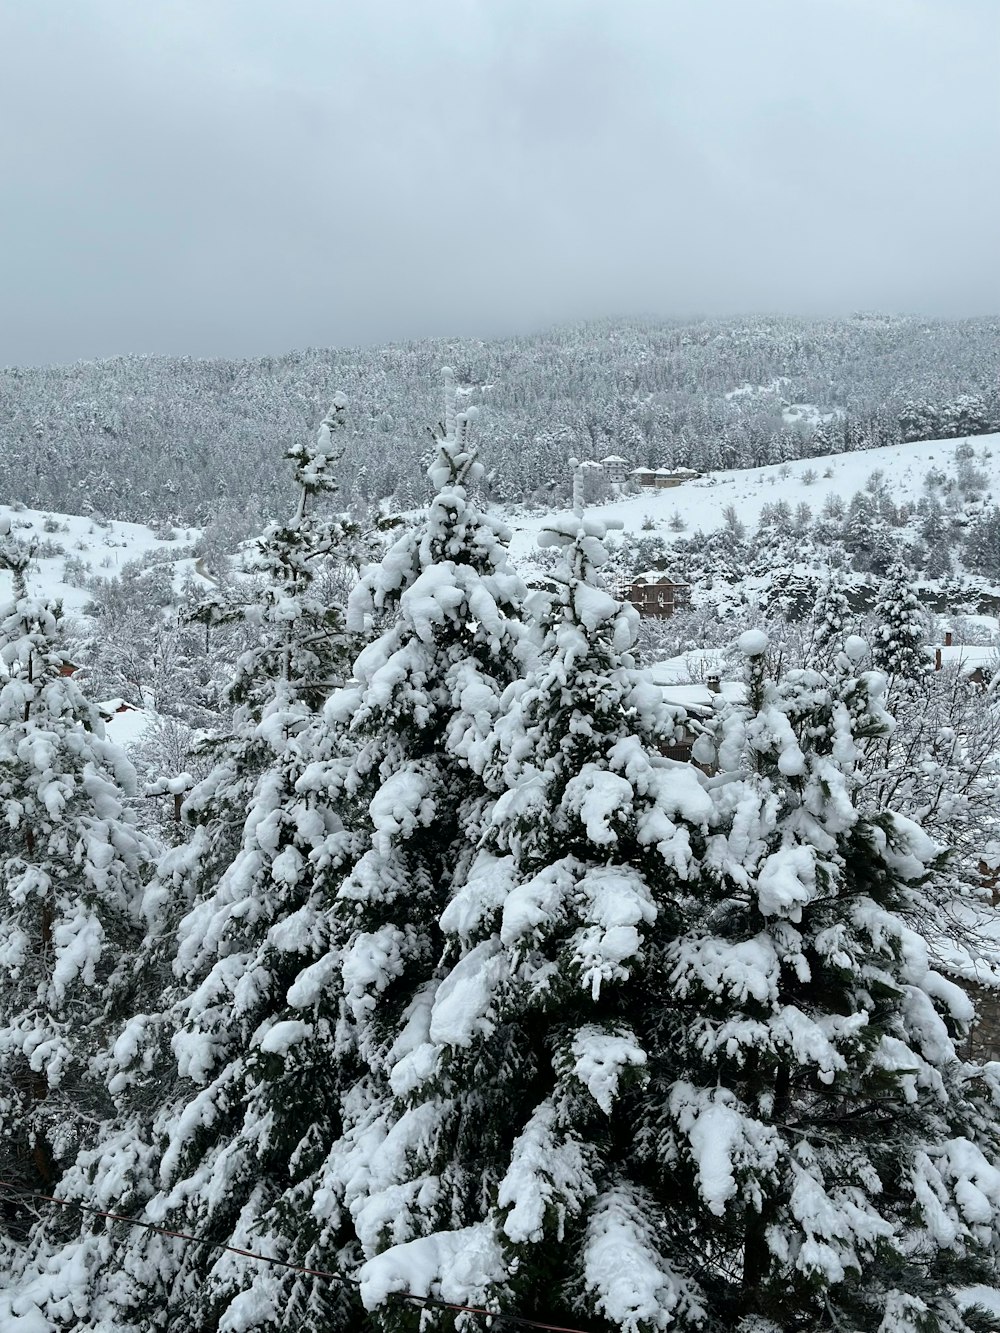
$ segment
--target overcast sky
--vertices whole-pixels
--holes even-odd
[[[150,0],[0,0],[0,363],[43,363],[129,352],[240,355],[429,335],[513,333],[586,316],[763,310],[820,313],[876,308],[948,314],[1000,313],[1000,0]]]

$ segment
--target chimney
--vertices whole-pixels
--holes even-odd
[[[942,667],[942,651],[940,647],[935,647],[935,671],[940,671]]]
[[[951,647],[953,640],[952,637],[952,630],[945,631],[944,642],[945,646]]]
[[[714,694],[719,694],[721,691],[721,685],[719,673],[714,672],[707,675],[706,680],[707,689]]]

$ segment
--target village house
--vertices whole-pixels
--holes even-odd
[[[637,468],[631,472],[631,478],[644,488],[666,489],[675,487],[697,478],[701,475],[698,471],[686,468],[664,469]]]
[[[715,653],[688,654],[688,658],[653,664],[648,670],[649,678],[662,692],[664,702],[683,709],[688,721],[679,735],[659,749],[665,757],[676,761],[694,763],[709,775],[713,770],[713,764],[698,760],[695,748],[700,729],[699,723],[708,720],[721,702],[737,703],[745,700],[745,686],[742,682],[722,680]],[[692,667],[705,670],[704,680],[700,682],[677,678],[686,676]]]
[[[610,483],[621,484],[628,480],[631,470],[628,460],[618,455],[611,455],[600,460],[600,464],[604,471],[607,479]]]
[[[995,646],[968,645],[964,644],[953,645],[951,631],[946,631],[943,643],[926,650],[934,656],[934,669],[938,671],[946,667],[957,667],[963,677],[975,684],[985,687],[989,686],[996,676],[1000,667],[1000,654]]]
[[[665,571],[651,570],[636,576],[625,591],[625,596],[643,618],[669,618],[677,609],[690,603],[690,585],[674,578]]]

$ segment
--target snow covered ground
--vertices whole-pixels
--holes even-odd
[[[125,748],[135,744],[140,741],[150,725],[156,721],[159,715],[151,709],[134,707],[118,699],[99,702],[97,706],[104,722],[105,734],[108,739]]]
[[[864,486],[874,472],[882,472],[896,504],[915,503],[924,493],[925,476],[933,467],[953,475],[956,469],[955,451],[970,442],[975,450],[975,466],[988,476],[987,499],[1000,496],[1000,433],[975,437],[970,441],[955,439],[908,444],[822,456],[759,468],[715,472],[672,489],[652,490],[587,508],[593,516],[620,523],[626,533],[678,540],[700,529],[706,532],[725,526],[724,511],[731,505],[745,524],[756,525],[763,507],[783,499],[793,508],[805,502],[816,515],[828,495],[837,495],[846,501]],[[515,531],[512,552],[518,562],[534,557],[536,535],[552,517],[551,513],[521,511],[504,515]],[[682,531],[671,530],[670,521],[678,513],[685,526]]]
[[[10,517],[13,537],[39,543],[42,553],[37,558],[29,580],[31,592],[47,598],[61,599],[66,613],[77,616],[91,598],[86,588],[79,586],[88,576],[112,578],[119,574],[124,566],[153,552],[162,555],[163,562],[172,565],[175,586],[179,587],[189,575],[199,579],[203,578],[193,557],[179,554],[201,535],[199,529],[178,529],[173,542],[159,538],[147,525],[112,521],[99,524],[89,517],[51,513],[0,504],[0,517]],[[11,595],[10,574],[0,569],[0,601]],[[67,560],[80,562],[84,570],[67,570]],[[211,586],[211,580],[204,579],[205,587]]]

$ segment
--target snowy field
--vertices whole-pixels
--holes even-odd
[[[207,588],[213,585],[201,572],[194,557],[182,555],[201,534],[199,529],[178,529],[173,542],[157,537],[147,525],[118,522],[96,523],[93,518],[12,507],[0,504],[0,518],[9,517],[15,537],[40,544],[41,553],[37,556],[28,577],[29,592],[48,600],[60,600],[68,617],[79,617],[92,596],[84,581],[93,577],[112,579],[131,562],[155,556],[154,564],[169,566],[174,587],[179,590],[190,577]],[[127,707],[118,712],[119,700],[97,701],[105,721],[106,737],[125,747],[137,742],[157,715],[147,709]],[[0,568],[0,603],[12,594],[11,573]]]
[[[67,615],[78,615],[92,597],[86,588],[78,585],[91,576],[110,579],[118,575],[124,566],[152,552],[162,556],[162,563],[172,565],[174,583],[177,588],[190,576],[202,580],[194,558],[178,555],[202,534],[195,528],[178,528],[173,542],[159,538],[147,525],[113,521],[98,524],[92,517],[51,513],[0,504],[0,518],[9,517],[13,536],[23,541],[36,541],[44,553],[38,555],[29,578],[30,591],[48,599],[61,599]],[[0,600],[11,595],[10,573],[0,569]],[[84,570],[67,573],[67,560],[80,562]],[[210,580],[204,579],[205,587],[211,586]]]
[[[805,502],[816,515],[829,495],[837,495],[847,502],[856,491],[863,490],[871,474],[881,471],[896,504],[915,503],[924,493],[924,478],[933,467],[953,476],[956,469],[955,451],[970,442],[975,450],[975,466],[988,475],[987,502],[1000,495],[1000,433],[975,437],[970,441],[955,439],[901,445],[822,456],[759,468],[714,472],[670,490],[652,490],[588,508],[594,516],[620,523],[626,533],[676,540],[700,530],[707,532],[724,526],[724,512],[730,505],[747,526],[757,524],[763,506],[783,500],[793,508]],[[551,513],[505,512],[515,534],[511,551],[518,562],[533,558],[537,533],[551,517]],[[684,531],[673,531],[669,524],[676,513],[685,523]]]

